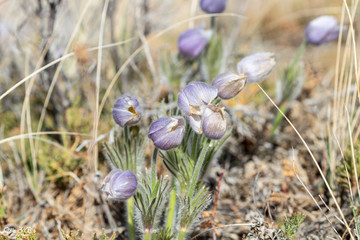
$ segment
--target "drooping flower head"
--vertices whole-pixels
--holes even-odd
[[[246,78],[245,74],[240,74],[240,75],[232,73],[233,72],[226,72],[219,75],[213,80],[212,85],[218,89],[218,96],[223,99],[230,99],[236,96],[244,87],[246,82]]]
[[[208,105],[216,98],[217,94],[217,89],[202,82],[193,82],[186,86],[178,95],[178,105],[183,114],[187,116],[189,120],[190,125],[195,132],[200,134],[202,133],[201,124],[201,116],[204,110],[204,107]]]
[[[126,200],[128,199],[135,194],[137,187],[138,183],[135,175],[129,170],[123,171],[119,169],[114,169],[108,174],[104,180],[101,190],[107,194],[109,199],[116,200]]]
[[[207,13],[220,13],[224,11],[226,6],[226,0],[201,0],[200,2],[200,6],[203,11]]]
[[[307,42],[316,45],[320,45],[331,41],[337,38],[339,34],[339,23],[335,17],[331,16],[321,16],[317,18],[316,18],[310,22],[308,24],[305,29],[305,33],[307,40]]]
[[[254,83],[262,81],[268,78],[276,63],[275,61],[274,54],[270,52],[263,52],[259,53],[253,54],[244,58],[237,64],[237,68],[238,74],[245,74],[247,82],[252,83]]]
[[[210,106],[206,107],[203,113],[202,118],[201,127],[205,136],[208,138],[213,139],[219,139],[223,137],[226,132],[226,128],[227,122],[225,116],[225,112],[223,107],[221,107],[213,105],[208,105]]]
[[[178,39],[178,48],[180,53],[185,56],[191,58],[199,56],[200,54],[205,48],[210,40],[212,34],[212,30],[204,30],[204,28],[205,27],[201,26],[196,28],[188,30],[181,34]]]
[[[162,150],[168,150],[176,147],[180,145],[184,137],[185,133],[185,121],[183,117],[179,116],[174,116],[170,117],[163,117],[152,123],[149,129],[148,136],[153,142],[156,147]]]
[[[142,113],[142,110],[136,97],[128,95],[129,94],[125,94],[123,95],[117,99],[112,110],[113,117],[114,121],[122,127],[136,124],[140,121]]]

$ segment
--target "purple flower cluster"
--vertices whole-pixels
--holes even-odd
[[[218,91],[216,87],[210,86],[202,82],[193,82],[186,86],[178,95],[178,105],[183,114],[186,116],[192,129],[199,134],[203,134],[207,137],[211,139],[220,139],[225,134],[226,130],[226,119],[225,115],[224,108],[210,103],[218,96]]]

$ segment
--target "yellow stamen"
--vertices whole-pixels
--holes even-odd
[[[128,111],[136,115],[137,115],[136,111],[135,110],[131,105],[129,108],[128,106]]]

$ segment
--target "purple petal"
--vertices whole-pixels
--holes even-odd
[[[203,11],[207,13],[220,13],[224,11],[226,6],[226,0],[201,0],[200,2],[200,6]]]
[[[225,113],[222,108],[212,105],[211,105],[205,109],[202,118],[202,129],[205,136],[211,139],[219,139],[223,137],[226,131],[226,122]]]
[[[315,45],[318,45],[329,42],[337,38],[339,33],[339,24],[336,18],[332,16],[321,16],[317,18],[316,18],[309,23],[306,27],[305,30],[305,34],[308,42]]]
[[[176,147],[180,145],[184,137],[185,131],[185,121],[182,117],[178,116],[174,116],[172,117],[163,117],[152,123],[149,130],[148,137],[153,141],[155,146],[163,150],[168,150],[172,148]]]
[[[201,115],[192,115],[188,117],[189,123],[192,129],[198,134],[202,134],[201,123]]]
[[[106,176],[102,185],[101,190],[107,194],[110,194],[110,181],[113,176],[117,174],[122,174],[120,173],[124,172],[119,169],[115,169],[113,170]]]
[[[131,171],[127,170],[119,174],[115,174],[111,177],[110,184],[110,192],[109,199],[120,200],[126,200],[135,194],[137,186],[137,181],[136,177]]]
[[[198,27],[198,28],[188,30],[183,33],[179,36],[178,42],[178,46],[180,53],[186,56],[191,58],[200,55],[200,54],[207,45],[211,37],[211,31],[204,31],[202,27]]]
[[[218,90],[218,96],[223,99],[230,99],[234,97],[244,88],[246,81],[246,76],[243,74],[239,75],[231,72],[227,72],[221,74],[214,79],[212,83],[212,86],[216,87]]]
[[[178,105],[181,110],[185,115],[189,115],[190,113],[190,105],[193,106],[200,106],[208,104],[217,97],[217,89],[202,82],[193,82],[186,86],[178,95]]]
[[[275,61],[274,54],[269,52],[260,52],[262,53],[257,53],[246,57],[241,60],[237,65],[237,68],[238,74],[245,74],[247,82],[252,83],[254,83],[262,81],[268,78],[276,63]]]
[[[123,127],[126,125],[131,125],[135,124],[140,121],[142,113],[142,110],[136,97],[128,95],[129,94],[125,94],[120,97],[119,97],[114,105],[112,112],[114,121],[118,124]]]
[[[125,200],[131,197],[136,191],[137,185],[137,181],[136,177],[130,170],[122,171],[119,169],[114,169],[107,175],[102,186],[101,190],[107,194],[109,199],[118,200]]]

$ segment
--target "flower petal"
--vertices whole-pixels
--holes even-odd
[[[247,82],[252,83],[254,83],[262,81],[268,78],[276,63],[275,61],[274,54],[269,52],[263,52],[259,53],[253,54],[242,59],[237,65],[237,70],[239,74],[245,74],[246,76]]]
[[[222,108],[212,105],[211,105],[205,109],[202,117],[202,121],[201,125],[203,132],[205,136],[211,139],[219,139],[223,137],[226,132],[226,122],[225,113]]]
[[[335,17],[331,16],[321,16],[317,18],[316,18],[310,22],[308,24],[305,29],[305,34],[308,42],[315,45],[318,45],[329,42],[337,38],[339,34],[339,23]]]
[[[202,82],[193,82],[186,86],[178,95],[178,105],[181,110],[185,115],[189,115],[190,113],[190,105],[195,106],[200,106],[208,104],[217,97],[217,89]]]
[[[240,75],[232,73],[233,72],[226,72],[219,75],[213,80],[212,85],[218,89],[218,96],[223,99],[230,99],[236,96],[244,87],[246,82],[246,78],[245,74],[240,74]]]
[[[185,131],[185,121],[183,117],[177,116],[171,117],[163,117],[152,123],[149,130],[148,137],[153,141],[154,145],[160,149],[164,150],[168,150],[172,148],[176,147],[180,145],[184,137]]]

